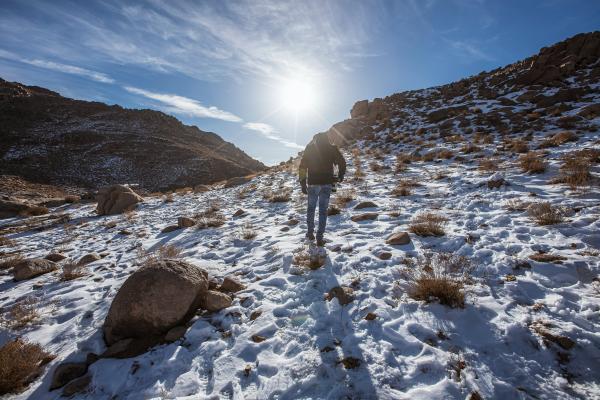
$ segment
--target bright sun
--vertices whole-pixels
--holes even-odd
[[[315,107],[316,95],[313,87],[309,81],[298,79],[289,79],[282,83],[280,91],[280,101],[282,106],[287,110],[298,114],[307,110]]]

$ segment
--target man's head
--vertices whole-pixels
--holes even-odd
[[[321,147],[322,146],[330,145],[329,137],[327,133],[328,132],[322,132],[314,135],[313,140],[317,146]]]

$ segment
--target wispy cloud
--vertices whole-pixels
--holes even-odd
[[[92,70],[76,66],[47,60],[37,59],[30,59],[21,57],[15,53],[0,49],[0,58],[3,58],[35,66],[37,67],[69,74],[81,76],[103,83],[113,83],[116,81],[106,74]]]
[[[278,142],[282,144],[287,147],[300,150],[304,148],[303,147],[293,142],[287,140],[283,138],[278,135],[276,130],[270,125],[265,123],[259,122],[248,122],[243,125],[244,128],[258,132],[262,135],[267,138]]]
[[[452,48],[465,55],[472,59],[487,61],[494,61],[494,58],[479,48],[476,44],[458,40],[445,40]]]
[[[225,111],[213,106],[206,107],[196,100],[173,94],[167,94],[157,93],[125,85],[124,89],[131,93],[137,94],[159,102],[166,105],[165,110],[173,113],[180,114],[202,118],[210,118],[233,122],[242,122],[242,119],[232,113]]]

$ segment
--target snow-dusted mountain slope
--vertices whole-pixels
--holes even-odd
[[[305,202],[290,171],[272,171],[241,187],[175,195],[170,203],[161,198],[148,198],[136,211],[125,216],[96,217],[92,205],[73,205],[53,212],[69,213],[71,222],[40,232],[23,232],[6,235],[15,242],[1,249],[6,253],[18,252],[29,257],[42,257],[58,249],[74,261],[92,251],[105,257],[87,266],[85,276],[62,283],[59,272],[16,283],[7,275],[2,276],[2,307],[6,309],[27,297],[33,297],[40,318],[21,330],[2,330],[2,341],[20,335],[58,356],[29,390],[16,398],[58,398],[60,391],[48,392],[53,366],[62,360],[83,360],[87,352],[103,352],[101,326],[112,299],[125,278],[138,267],[141,251],[154,252],[166,244],[180,248],[182,257],[219,277],[234,274],[249,287],[236,295],[233,306],[213,315],[198,315],[182,341],[155,348],[145,355],[123,360],[100,360],[90,366],[90,392],[79,397],[135,399],[160,398],[390,398],[463,398],[475,391],[484,398],[593,398],[600,393],[598,385],[600,288],[598,284],[600,213],[598,186],[575,189],[552,183],[562,154],[587,146],[598,149],[596,135],[586,134],[576,143],[568,143],[553,150],[546,173],[532,177],[507,158],[497,166],[506,184],[494,189],[487,188],[491,173],[479,170],[472,154],[464,155],[465,161],[413,161],[403,172],[395,173],[395,153],[405,154],[413,148],[400,143],[392,155],[365,152],[352,158],[348,180],[337,193],[355,190],[355,199],[329,220],[324,266],[315,270],[294,263],[300,253],[319,251],[303,243]],[[428,252],[448,252],[468,258],[473,266],[465,287],[466,299],[464,309],[415,300],[409,296],[411,261]],[[411,233],[411,244],[399,246],[386,245],[386,238],[395,231],[406,231],[412,218],[425,210],[448,217],[445,237],[421,237]],[[192,215],[217,203],[227,220],[222,227],[206,229],[189,228],[164,234],[160,231],[181,216]],[[563,208],[565,221],[549,226],[537,225],[526,211],[515,210],[519,202],[544,202]],[[354,287],[356,299],[346,306],[324,300],[324,294],[337,285]],[[400,180],[413,179],[420,183],[408,196],[394,197],[391,192]],[[291,202],[270,203],[261,194],[293,188]],[[568,351],[538,333],[544,332],[571,339],[575,345]],[[560,264],[530,260],[530,256],[544,253],[565,257]],[[351,217],[368,211],[378,213],[377,219],[353,223]],[[375,201],[377,209],[353,210],[353,206],[363,200]],[[349,356],[360,360],[360,366],[347,370],[340,361]],[[434,147],[460,153],[461,144],[438,144]],[[365,179],[352,180],[359,159]],[[231,217],[239,207],[247,212],[246,217]],[[259,344],[250,339],[256,333],[267,339]],[[388,261],[379,259],[384,251],[392,254]],[[365,321],[368,312],[377,318]],[[374,172],[366,166],[377,162]]]

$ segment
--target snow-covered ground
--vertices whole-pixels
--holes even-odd
[[[129,359],[103,359],[91,365],[91,391],[79,398],[102,399],[198,398],[219,399],[418,399],[465,398],[475,391],[484,399],[545,399],[600,398],[600,251],[600,193],[597,186],[574,190],[567,186],[548,183],[557,173],[561,153],[587,146],[598,148],[597,135],[588,133],[586,137],[551,150],[549,170],[542,175],[528,175],[519,170],[515,155],[505,159],[499,169],[509,185],[490,190],[485,184],[492,173],[479,172],[476,162],[415,162],[404,172],[394,173],[395,152],[406,150],[401,143],[379,163],[390,167],[373,173],[368,167],[371,158],[364,150],[361,158],[366,176],[363,182],[353,182],[353,163],[340,190],[354,189],[357,197],[338,215],[329,217],[325,265],[314,271],[292,263],[298,251],[318,251],[304,242],[306,197],[301,194],[293,170],[265,173],[243,186],[197,194],[176,194],[172,203],[150,196],[129,216],[96,217],[93,204],[76,204],[52,211],[70,213],[71,223],[40,232],[32,231],[9,235],[17,244],[1,249],[7,252],[18,250],[26,257],[42,257],[58,249],[74,261],[94,251],[105,257],[87,266],[88,275],[71,281],[60,282],[58,272],[15,283],[8,274],[0,275],[0,306],[5,309],[29,295],[36,298],[41,319],[19,331],[0,329],[0,344],[20,335],[58,356],[39,379],[16,398],[59,399],[61,391],[48,392],[54,366],[63,361],[83,361],[88,352],[100,353],[105,349],[101,329],[111,301],[123,281],[138,267],[141,249],[151,253],[164,244],[182,248],[182,257],[219,277],[235,274],[248,288],[235,296],[233,306],[215,314],[199,316],[181,341],[156,347],[144,355]],[[428,252],[449,252],[468,257],[474,266],[463,309],[413,300],[407,293],[406,260]],[[434,211],[449,218],[445,237],[421,237],[411,234],[410,245],[388,246],[384,240],[393,232],[406,231],[411,218],[422,211]],[[525,211],[510,211],[505,207],[509,200],[546,201],[565,208],[568,218],[558,225],[537,226]],[[191,216],[217,201],[227,219],[222,227],[211,229],[184,229],[165,234],[160,231],[181,216]],[[554,334],[568,337],[577,344],[569,351],[543,340],[531,327],[542,320]],[[343,284],[354,288],[356,299],[344,307],[323,297],[332,288]],[[422,184],[407,197],[394,197],[390,193],[399,179],[412,177]],[[291,202],[271,203],[263,199],[265,189],[294,188]],[[527,257],[541,250],[566,257],[562,264],[535,262]],[[350,216],[368,211],[380,213],[376,221],[352,222]],[[353,210],[353,206],[364,199],[377,203],[377,209]],[[346,369],[340,361],[348,356],[360,360],[359,367]],[[247,241],[242,238],[242,230],[254,229],[258,236]],[[519,260],[530,262],[531,269],[514,268]],[[259,344],[250,339],[256,333],[267,339]],[[232,214],[241,207],[248,215],[234,218]],[[383,251],[393,254],[389,261],[378,258]],[[458,153],[461,144],[445,144]],[[376,315],[375,320],[364,320],[370,311]],[[245,199],[237,193],[247,190]]]

